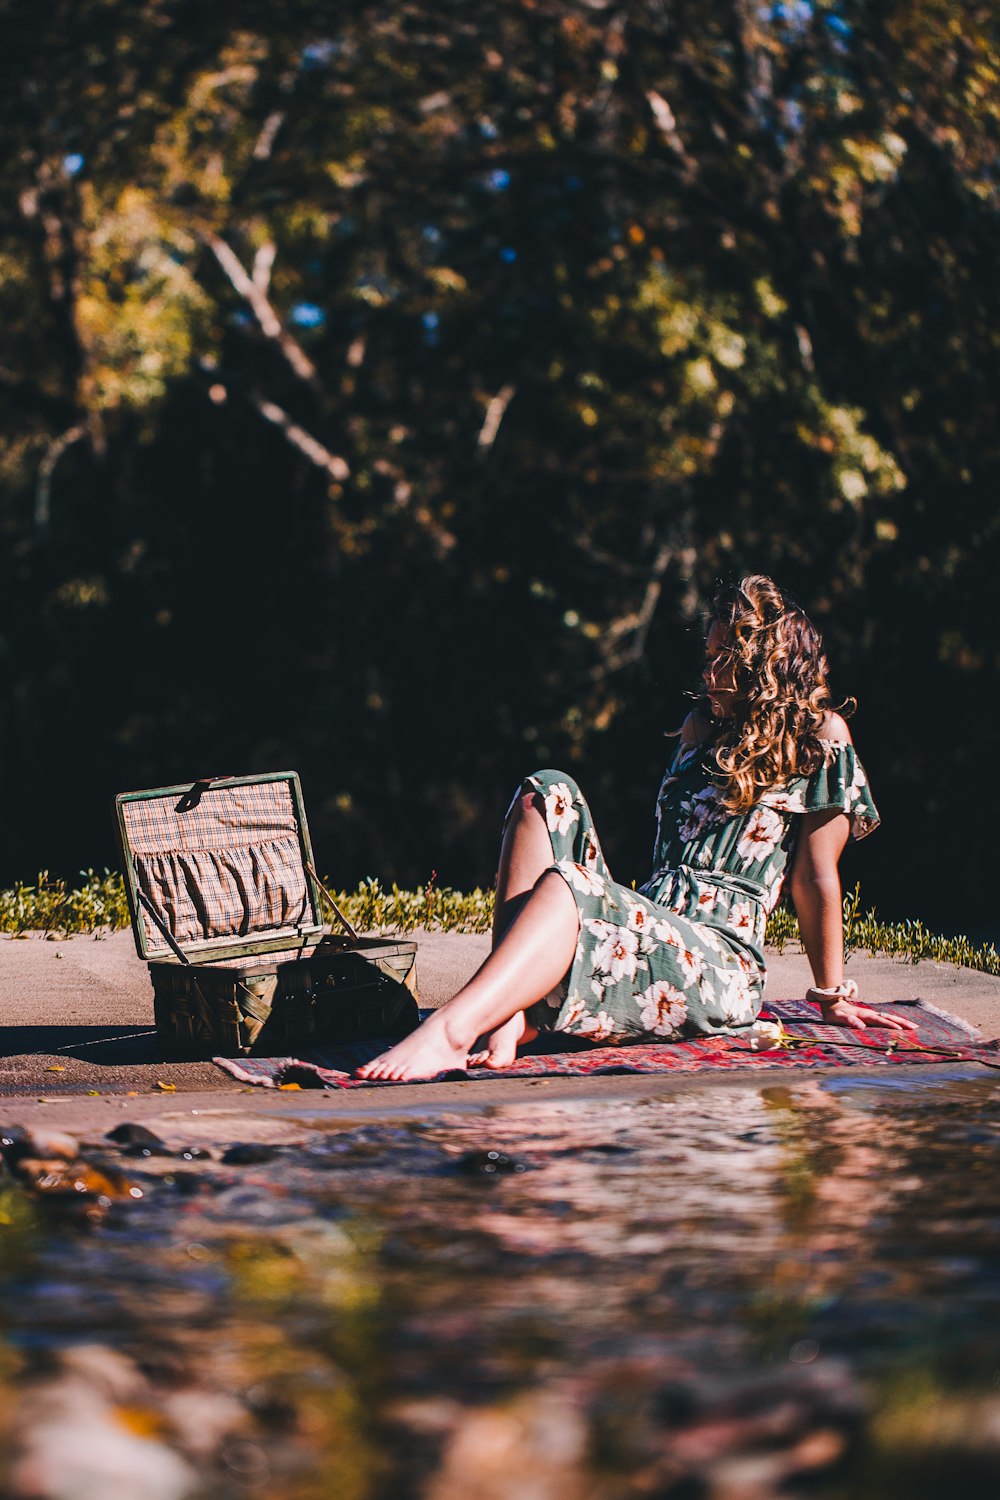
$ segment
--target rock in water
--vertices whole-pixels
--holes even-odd
[[[124,1123],[107,1132],[106,1138],[121,1147],[125,1155],[170,1156],[175,1155],[158,1136],[143,1125],[135,1123]]]
[[[71,1136],[54,1130],[38,1129],[31,1130],[16,1126],[4,1130],[0,1135],[0,1150],[7,1165],[16,1170],[20,1162],[25,1158],[73,1161],[79,1154],[79,1142]]]
[[[19,1163],[16,1170],[18,1179],[23,1185],[42,1196],[101,1199],[106,1201],[140,1199],[144,1196],[143,1190],[116,1168],[103,1163],[99,1165],[81,1159],[71,1162],[55,1159],[40,1159],[24,1157]]]
[[[479,1176],[491,1176],[523,1173],[527,1170],[526,1165],[501,1151],[493,1149],[477,1149],[465,1153],[455,1162],[455,1170],[468,1175]]]
[[[136,1434],[121,1417],[121,1407],[139,1407],[147,1395],[141,1375],[113,1351],[96,1349],[79,1351],[86,1358],[65,1359],[65,1369],[52,1380],[31,1384],[24,1393],[21,1420],[17,1423],[14,1455],[4,1492],[15,1500],[113,1500],[184,1500],[202,1487],[194,1468],[156,1436]]]
[[[250,1165],[263,1163],[275,1159],[279,1153],[275,1147],[261,1143],[240,1143],[229,1147],[220,1158],[224,1165]]]

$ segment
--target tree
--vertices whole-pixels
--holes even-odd
[[[15,43],[3,117],[4,218],[0,230],[5,569],[5,778],[30,790],[9,846],[10,870],[105,857],[98,790],[290,761],[302,770],[318,844],[337,873],[489,879],[496,806],[529,761],[567,759],[607,801],[610,851],[640,869],[661,729],[695,672],[698,612],[717,574],[748,567],[776,572],[813,608],[864,711],[862,745],[895,825],[873,882],[893,906],[914,898],[897,871],[931,836],[942,859],[965,863],[968,845],[940,788],[994,747],[980,705],[996,661],[986,614],[995,551],[997,295],[990,271],[997,238],[997,29],[985,5],[804,3],[515,0],[473,13],[461,4],[264,4],[92,1],[5,7]],[[947,705],[947,743],[921,738],[926,702]],[[39,813],[54,784],[66,789],[58,822]]]

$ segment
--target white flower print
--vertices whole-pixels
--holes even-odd
[[[565,835],[579,820],[579,813],[573,804],[573,794],[567,783],[554,783],[545,797],[546,815],[548,830]]]
[[[705,885],[700,888],[698,895],[697,905],[699,912],[704,913],[712,911],[717,903],[719,894],[717,889],[710,885]]]
[[[615,1025],[613,1017],[603,1009],[598,1009],[596,1015],[583,1011],[581,1005],[581,1013],[575,1026],[575,1034],[597,1041],[602,1041],[612,1037],[615,1031]],[[595,984],[594,988],[598,995],[603,995],[601,986]]]
[[[786,872],[783,868],[769,884],[762,900],[762,912],[765,918],[772,912],[780,897],[784,884]]]
[[[757,1012],[757,987],[753,984],[751,976],[741,970],[730,973],[717,972],[718,996],[724,1008],[727,1020],[739,1024],[752,1020]]]
[[[703,923],[699,930],[699,936],[702,943],[712,948],[722,956],[731,951],[723,937],[712,927]]]
[[[798,789],[793,791],[787,791],[773,790],[764,794],[760,801],[776,810],[785,812],[804,813],[806,808],[803,790]]]
[[[645,1030],[661,1036],[676,1035],[687,1016],[687,1003],[684,994],[665,981],[657,981],[637,997],[640,1007],[640,1020]]]
[[[586,922],[587,928],[600,942],[591,955],[594,970],[607,976],[604,982],[609,985],[623,978],[632,979],[636,973],[639,944],[638,934],[628,929],[600,919],[591,919]]]
[[[848,805],[852,806],[859,801],[864,801],[862,794],[867,786],[867,776],[859,762],[855,758],[851,782],[847,792]]]
[[[689,842],[700,836],[705,828],[719,819],[718,790],[711,785],[682,800],[679,811],[683,818],[678,827],[678,835],[682,841]]]
[[[704,959],[700,953],[682,946],[677,953],[677,958],[687,984],[699,984],[704,970]]]
[[[569,1001],[562,1022],[561,1030],[571,1031],[583,1017],[587,1015],[586,1005],[580,995],[574,995]]]
[[[581,864],[567,859],[556,861],[556,866],[567,878],[575,890],[589,896],[601,896],[604,892],[604,883],[598,876]]]
[[[677,961],[682,970],[687,983],[695,984],[699,982],[704,971],[704,960],[701,954],[688,948],[683,935],[680,930],[666,922],[658,921],[653,926],[653,931],[658,940],[676,950]]]
[[[729,912],[726,925],[738,932],[754,932],[756,915],[752,903],[748,902],[736,902]]]
[[[592,830],[588,830],[586,838],[586,845],[584,851],[584,863],[589,865],[596,864],[598,858],[599,850],[596,839]]]
[[[737,854],[748,863],[757,863],[769,858],[777,847],[782,835],[784,826],[779,815],[766,806],[758,805],[749,816],[737,846]]]
[[[627,925],[629,929],[643,936],[649,933],[654,926],[654,919],[647,907],[637,904],[629,908],[627,920]]]

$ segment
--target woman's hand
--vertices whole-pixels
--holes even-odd
[[[822,1015],[824,1022],[856,1029],[866,1029],[870,1025],[885,1029],[912,1032],[919,1030],[916,1023],[908,1019],[893,1015],[880,1008],[859,1003],[844,997],[821,1000]]]

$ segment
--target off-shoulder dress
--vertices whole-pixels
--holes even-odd
[[[732,815],[721,806],[709,743],[680,745],[664,777],[658,796],[652,876],[636,889],[614,882],[606,865],[587,802],[573,778],[558,770],[540,770],[525,779],[520,790],[539,794],[552,846],[554,868],[566,882],[579,908],[580,932],[572,967],[561,987],[529,1010],[529,1019],[538,1027],[602,1041],[626,1042],[707,1033],[734,1033],[753,1025],[762,1004],[765,967],[763,945],[767,917],[777,902],[794,850],[798,820],[805,813],[839,809],[850,817],[852,837],[863,838],[880,822],[863,769],[851,743],[825,742],[825,763],[813,774],[772,787],[747,813]]]

